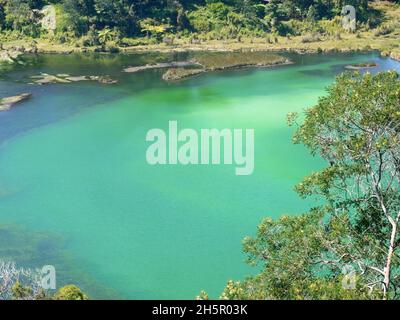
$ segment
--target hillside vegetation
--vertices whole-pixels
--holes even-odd
[[[26,45],[28,39],[35,39],[35,44],[40,51],[84,51],[89,50],[115,52],[127,50],[185,50],[190,49],[231,50],[244,49],[265,50],[278,50],[287,49],[311,51],[377,49],[395,55],[399,51],[400,15],[399,1],[333,0],[271,0],[267,2],[263,0],[158,0],[154,1],[138,0],[5,0],[0,0],[0,41],[6,46]],[[357,10],[357,28],[355,32],[347,32],[342,27],[341,12],[344,4],[352,4]],[[53,28],[49,22],[45,23],[47,12],[41,9],[50,5],[54,9],[56,22]]]

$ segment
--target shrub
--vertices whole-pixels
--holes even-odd
[[[89,299],[77,286],[73,285],[68,285],[59,289],[57,293],[54,295],[53,299],[56,300],[87,300]]]
[[[312,33],[314,34],[308,34],[302,37],[301,42],[304,43],[308,43],[317,42],[321,41],[320,36],[320,34],[316,33]]]
[[[395,31],[396,29],[396,25],[394,24],[387,24],[380,26],[374,33],[375,36],[382,36],[387,35]]]

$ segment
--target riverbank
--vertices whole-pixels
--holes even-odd
[[[210,40],[195,44],[189,43],[184,39],[177,39],[173,45],[160,44],[142,45],[131,47],[118,47],[118,53],[134,53],[156,52],[165,53],[194,52],[206,51],[217,52],[255,52],[259,51],[270,52],[293,52],[302,54],[313,53],[337,53],[372,51],[380,51],[383,56],[387,56],[400,61],[399,33],[385,37],[375,37],[369,32],[354,34],[342,34],[339,40],[328,37],[321,37],[311,42],[305,42],[305,36],[290,37],[275,37],[275,43],[271,43],[267,40],[263,38],[243,38],[240,42],[236,39],[226,40]],[[51,43],[47,40],[38,40],[35,49],[35,53],[51,53],[61,54],[84,53],[97,52],[98,47],[74,47],[67,44],[57,44]],[[4,51],[11,52],[31,53],[33,48],[30,47],[25,40],[15,40],[3,44]],[[5,52],[3,57],[7,57],[6,62],[11,62]]]
[[[313,53],[336,53],[378,51],[384,56],[400,61],[400,7],[390,2],[371,3],[372,8],[381,11],[384,17],[382,24],[374,29],[364,28],[359,30],[355,33],[337,32],[330,32],[330,34],[304,34],[296,36],[280,36],[268,34],[263,37],[243,37],[239,39],[211,40],[199,39],[195,41],[191,38],[174,38],[172,42],[130,46],[118,46],[110,50],[98,46],[90,47],[85,47],[70,43],[55,43],[48,39],[35,39],[3,40],[0,49],[0,62],[10,63],[15,62],[20,54],[29,53],[48,53],[63,54],[96,52],[107,53],[140,53],[149,52],[170,53],[207,51],[216,52],[255,52],[259,51],[270,52],[293,52],[302,54]]]
[[[383,56],[389,56],[394,59],[400,61],[400,48],[397,47],[400,39],[371,39],[361,36],[357,37],[349,34],[344,36],[339,40],[333,40],[327,39],[312,43],[302,43],[302,37],[294,37],[289,40],[278,36],[276,44],[265,43],[265,39],[244,39],[241,43],[235,40],[213,41],[209,41],[199,44],[175,43],[173,47],[162,44],[119,48],[119,52],[127,54],[132,53],[158,52],[163,53],[194,52],[208,51],[213,52],[255,52],[259,51],[270,52],[292,52],[301,54],[314,53],[340,53],[370,51],[380,51]],[[95,48],[74,48],[68,45],[52,44],[45,41],[38,41],[36,53],[70,54],[75,53],[86,53],[95,52]],[[3,44],[5,50],[9,50],[14,52],[23,45],[24,40],[18,40]],[[4,55],[8,59],[4,59],[5,62],[11,62],[5,53]],[[25,49],[20,53],[31,52]]]

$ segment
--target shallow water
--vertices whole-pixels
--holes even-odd
[[[240,279],[255,271],[244,263],[245,257],[241,252],[241,241],[245,236],[254,234],[258,223],[265,216],[278,217],[282,214],[297,214],[305,211],[316,203],[299,199],[292,187],[304,176],[324,165],[319,159],[311,157],[304,148],[291,143],[292,130],[286,126],[286,114],[314,105],[337,73],[343,72],[345,64],[374,60],[380,65],[376,70],[400,69],[400,65],[392,60],[379,58],[376,53],[365,54],[290,56],[296,64],[269,69],[246,69],[206,74],[180,82],[166,83],[160,80],[162,70],[151,70],[133,74],[121,74],[121,68],[161,59],[174,60],[185,56],[134,55],[126,56],[58,56],[50,55],[28,58],[26,66],[2,73],[0,80],[0,97],[22,92],[32,92],[34,98],[8,112],[0,113],[0,223],[14,225],[12,237],[0,231],[0,255],[10,246],[15,252],[11,256],[25,265],[55,264],[61,283],[76,282],[94,298],[110,297],[134,299],[155,298],[174,298],[191,299],[203,289],[217,298],[228,279]],[[153,128],[167,129],[169,120],[177,120],[179,128],[255,128],[255,170],[252,176],[235,176],[234,166],[149,166],[146,162],[146,132]],[[27,84],[28,77],[42,72],[81,75],[108,74],[120,80],[118,85],[101,85],[94,82],[40,86]],[[52,241],[32,241],[29,257],[17,250],[18,246],[26,248],[29,238],[37,239],[39,234]],[[18,233],[24,241],[16,241]]]

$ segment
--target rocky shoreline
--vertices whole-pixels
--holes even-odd
[[[5,48],[4,48],[2,44],[0,42],[0,64],[2,63],[11,64],[16,63],[18,62],[18,58],[24,54],[32,54],[39,53],[39,52],[34,42],[32,45],[28,47],[22,46],[13,46]]]

